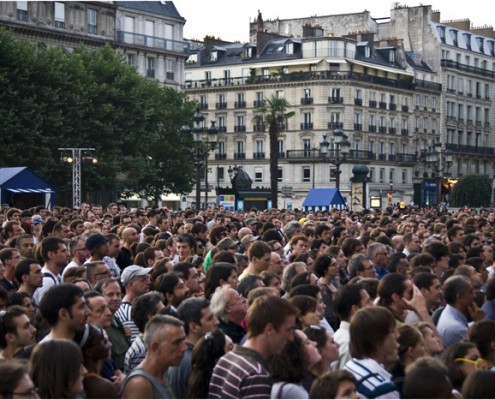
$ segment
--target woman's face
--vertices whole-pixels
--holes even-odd
[[[83,392],[83,380],[88,371],[87,370],[82,363],[79,368],[79,374],[75,382],[71,385],[70,390],[70,395],[75,397],[76,396],[80,396]]]
[[[338,276],[337,275],[339,271],[339,266],[336,260],[337,259],[332,258],[330,263],[328,267],[327,268],[327,272],[328,276],[332,278],[336,276]]]
[[[269,287],[272,287],[277,290],[277,291],[280,296],[281,290],[281,282],[279,278],[277,277],[275,277],[271,279],[269,283]]]
[[[326,343],[325,343],[324,347],[321,348],[320,352],[322,356],[322,359],[328,363],[330,363],[338,360],[339,358],[339,345],[335,342],[331,333],[327,331],[326,333],[327,337]]]
[[[415,346],[411,348],[410,353],[411,357],[413,361],[417,359],[426,355],[426,351],[423,338],[421,338],[419,342]]]
[[[30,377],[26,372],[19,381],[17,385],[12,392],[17,393],[12,395],[12,399],[20,399],[33,398],[38,399],[40,398],[36,391],[35,386]]]
[[[465,378],[476,371],[475,364],[474,362],[461,362],[459,365],[459,369]],[[480,358],[481,358],[481,356],[477,348],[474,347],[469,349],[464,357],[462,357],[462,358],[470,360],[475,361]]]
[[[337,263],[340,269],[346,268],[347,264],[347,259],[344,254],[342,250],[340,250],[338,254],[336,260],[337,258]]]
[[[435,356],[442,353],[444,349],[440,338],[431,328],[427,328],[423,330],[424,345],[426,354],[431,356]]]
[[[238,281],[238,275],[236,269],[232,269],[231,273],[230,274],[225,283],[234,289],[237,289]]]
[[[319,325],[321,317],[321,313],[316,308],[315,310],[309,311],[305,314],[299,317],[300,319],[301,324],[304,328],[308,327],[312,325]]]
[[[338,399],[357,399],[360,397],[357,393],[356,388],[354,383],[350,381],[343,381],[339,383],[335,398]]]
[[[297,330],[296,333],[301,340],[303,344],[306,358],[308,364],[306,368],[310,368],[320,361],[322,357],[317,348],[316,342],[312,341],[307,337],[305,333],[300,330]]]

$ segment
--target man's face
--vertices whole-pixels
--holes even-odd
[[[49,257],[51,260],[57,267],[62,268],[66,266],[68,262],[69,258],[69,253],[65,245],[60,243],[59,242],[57,251],[53,252],[49,252]],[[51,253],[51,258],[50,256]]]
[[[35,334],[37,329],[31,324],[30,320],[26,314],[23,314],[17,317],[14,317],[14,321],[16,326],[16,345],[19,347],[27,346],[35,343],[36,341]]]
[[[288,342],[294,340],[294,336],[296,327],[296,316],[288,316],[283,324],[280,326],[278,330],[273,329],[272,334],[268,338],[270,346],[268,346],[272,355],[280,354]]]
[[[186,337],[183,327],[168,324],[164,326],[163,334],[157,337],[158,340],[152,344],[151,351],[155,350],[158,358],[162,365],[169,367],[170,366],[178,366],[181,362],[185,352],[186,352],[187,348],[185,341]]]
[[[17,251],[12,251],[12,255],[10,259],[6,260],[5,259],[6,266],[9,265],[13,268],[15,268],[19,262],[21,258],[21,256],[19,252]],[[8,265],[7,263],[8,261]]]
[[[121,298],[122,298],[120,285],[116,282],[112,282],[102,289],[102,293],[112,313],[115,313],[119,308],[121,304]]]
[[[16,237],[24,233],[24,231],[19,223],[12,225],[12,236],[10,237]]]
[[[193,267],[192,267],[190,268],[189,269],[189,275],[188,279],[184,282],[187,287],[188,287],[189,291],[189,295],[191,295],[200,291],[199,282],[199,275],[197,270]]]
[[[113,258],[117,256],[120,250],[121,246],[120,244],[120,240],[114,239],[112,239],[109,243],[109,251],[108,256]]]
[[[260,258],[253,257],[253,260],[256,261],[256,266],[259,271],[265,271],[269,268],[270,264],[271,256],[271,252],[265,254]]]
[[[436,307],[440,305],[442,300],[442,293],[443,295],[442,287],[439,280],[438,279],[434,279],[432,285],[427,289],[423,289],[422,292],[427,304],[427,306],[432,307]]]
[[[308,248],[308,244],[307,241],[302,240],[298,240],[292,247],[292,250],[293,254],[302,254],[306,253]]]
[[[192,251],[190,246],[188,242],[178,242],[177,245],[177,252],[179,256],[180,260],[184,260],[191,256],[192,256]]]
[[[133,290],[137,295],[141,295],[145,293],[150,292],[149,291],[151,280],[150,276],[148,274],[141,276],[137,276],[133,278],[132,278],[131,282],[130,282],[133,288]]]
[[[101,262],[96,265],[95,272],[93,275],[92,281],[92,285],[94,285],[99,281],[111,277],[111,273],[109,269],[105,263]]]
[[[207,307],[203,309],[202,309],[201,313],[202,315],[199,326],[200,328],[198,334],[202,336],[209,332],[211,332],[216,329],[219,323],[218,319],[215,316],[212,311],[211,307]]]
[[[63,239],[69,238],[71,234],[71,232],[68,225],[64,224],[62,224],[61,227],[61,229],[59,233],[59,237]]]
[[[361,289],[360,294],[360,300],[359,309],[367,307],[374,305],[373,304],[370,297],[368,293],[365,289]]]
[[[376,252],[373,260],[375,265],[379,266],[380,267],[386,267],[388,262],[388,251],[384,245],[382,248],[381,248]]]
[[[408,244],[407,247],[410,253],[411,252],[418,252],[420,248],[420,243],[419,239],[417,235],[413,235],[411,240]]]
[[[30,264],[30,270],[29,275],[28,286],[32,287],[33,288],[37,288],[42,286],[43,277],[42,268],[39,264]]]
[[[331,232],[330,230],[326,230],[321,233],[321,239],[327,244],[331,242]]]
[[[227,295],[229,299],[225,310],[228,314],[229,318],[230,319],[235,322],[240,321],[245,317],[247,308],[246,298],[245,300],[235,289],[229,289]]]
[[[79,236],[80,235],[84,232],[84,224],[82,223],[78,223],[74,229],[74,231],[75,235]]]
[[[173,297],[171,304],[175,307],[176,307],[185,299],[189,292],[188,288],[185,284],[183,280],[184,279],[179,279],[179,281],[175,287],[174,286]]]
[[[70,308],[69,313],[69,325],[70,329],[74,332],[79,332],[83,330],[88,318],[90,311],[87,306],[86,301],[84,297],[78,297],[74,305]]]
[[[128,233],[128,235],[126,241],[129,244],[131,244],[139,241],[139,236],[137,232],[134,228],[130,228],[130,230]]]
[[[85,240],[78,240],[75,250],[74,254],[74,258],[78,259],[80,263],[84,263],[89,257],[89,252],[85,244]]]
[[[113,316],[112,312],[108,306],[107,302],[103,296],[97,296],[88,299],[89,306],[91,311],[88,317],[88,322],[97,326],[101,328],[106,328],[110,326]]]
[[[31,238],[26,238],[22,240],[17,244],[17,248],[23,258],[33,258],[34,256],[34,246],[33,239]]]
[[[377,274],[375,269],[371,262],[371,260],[363,260],[362,263],[364,267],[364,269],[362,272],[358,271],[358,275],[362,276],[366,278],[376,278]]]
[[[270,262],[268,270],[280,275],[282,273],[283,267],[281,256],[277,253],[276,252],[272,252],[270,258]]]

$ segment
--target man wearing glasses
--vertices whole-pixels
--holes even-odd
[[[368,257],[370,258],[375,269],[379,280],[389,273],[388,268],[388,256],[389,254],[386,246],[381,243],[376,242],[368,245]]]

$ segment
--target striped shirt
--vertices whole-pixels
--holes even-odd
[[[132,343],[131,347],[128,350],[125,355],[124,368],[124,374],[128,375],[132,371],[143,361],[147,353],[147,349],[143,339],[142,335],[138,335],[136,339]]]
[[[124,327],[129,327],[131,331],[131,335],[130,339],[133,343],[139,334],[139,330],[133,321],[131,315],[131,311],[132,305],[128,302],[122,302],[119,308],[115,314],[115,317],[121,322]]]
[[[209,398],[270,398],[272,383],[270,375],[260,354],[254,350],[236,345],[233,350],[226,354],[217,362],[212,375],[209,388]]]
[[[356,388],[361,398],[370,399],[378,398],[387,399],[397,399],[401,397],[395,384],[391,381],[392,375],[387,371],[375,360],[370,358],[357,360],[353,358],[347,362],[344,369],[347,370],[353,374],[357,381]]]

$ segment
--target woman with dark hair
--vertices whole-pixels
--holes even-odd
[[[316,379],[315,383],[311,386],[310,395],[310,399],[358,399],[359,397],[356,390],[356,378],[349,372],[345,370],[335,370],[327,373]]]
[[[0,360],[0,398],[39,398],[35,386],[28,373],[26,363],[18,360]]]
[[[84,390],[87,398],[92,399],[100,398],[103,399],[118,398],[118,393],[113,383],[101,376],[100,373],[102,366],[105,361],[110,359],[111,353],[111,344],[106,337],[103,330],[93,325],[88,325],[89,328],[87,340],[82,344],[82,349],[84,360],[84,365],[88,371],[83,381]]]
[[[29,364],[29,373],[34,383],[38,389],[39,394],[41,398],[80,398],[84,396],[83,385],[83,378],[87,371],[83,364],[83,357],[80,347],[72,341],[63,339],[45,341],[34,348]]]
[[[495,395],[495,372],[491,371],[476,371],[467,377],[462,387],[462,399],[493,399]]]
[[[310,340],[302,330],[296,330],[293,341],[289,342],[284,348],[280,354],[272,356],[268,359],[268,368],[275,383],[272,387],[271,398],[280,399],[305,399],[309,398],[307,390],[303,387],[302,383],[313,366],[321,360],[321,356],[317,349],[315,342]]]
[[[334,258],[329,254],[324,254],[316,258],[314,265],[314,271],[319,280],[319,284],[321,288],[322,299],[326,306],[325,314],[324,316],[335,332],[338,328],[338,319],[333,306],[333,294],[337,291],[337,287],[335,284],[336,278],[338,281],[339,267],[335,258]]]
[[[330,365],[339,359],[339,345],[335,342],[331,333],[321,326],[311,325],[310,327],[305,329],[304,332],[307,336],[309,340],[314,341],[321,356],[321,360],[312,367],[310,369],[310,373],[303,383],[303,385],[308,392],[311,388],[313,381],[330,370]]]
[[[205,284],[205,298],[210,299],[213,294],[217,288],[227,284],[234,289],[237,289],[238,280],[237,267],[233,264],[223,262],[213,263],[206,273]]]
[[[339,287],[340,286],[346,284],[350,279],[349,274],[347,270],[347,266],[348,260],[343,251],[341,247],[336,245],[332,245],[326,249],[325,253],[331,255],[337,262],[339,270],[338,276],[334,278],[333,282],[335,286]]]
[[[300,311],[296,321],[297,328],[303,330],[313,325],[320,325],[321,314],[317,307],[317,303],[316,299],[310,296],[304,295],[296,295],[289,298],[289,302],[295,306]]]
[[[475,344],[471,342],[458,342],[448,347],[442,355],[442,360],[448,370],[448,374],[453,386],[454,391],[460,392],[465,379],[471,374],[478,370],[482,370],[486,369],[486,361],[482,359],[478,350]]]
[[[191,363],[191,370],[188,381],[186,398],[197,399],[208,398],[209,385],[214,366],[219,359],[233,348],[233,343],[231,339],[220,330],[216,330],[208,333],[195,344],[192,354]]]

